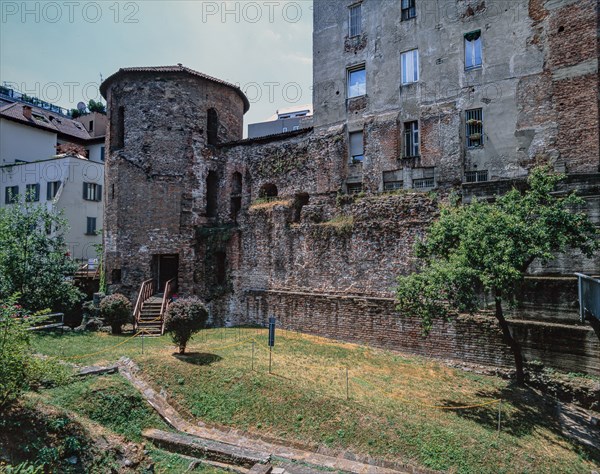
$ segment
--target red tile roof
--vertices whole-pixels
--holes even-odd
[[[83,141],[89,140],[93,138],[84,127],[82,123],[59,114],[54,113],[42,108],[19,102],[15,102],[6,105],[0,106],[0,117],[6,118],[33,126]],[[32,118],[28,120],[23,113],[23,108],[29,106],[32,110]]]
[[[234,89],[242,99],[244,103],[244,113],[248,111],[250,106],[248,99],[242,90],[237,86],[228,82],[213,77],[178,64],[175,66],[159,66],[137,67],[120,68],[117,72],[108,77],[100,86],[100,91],[104,98],[106,98],[106,93],[109,83],[111,82],[123,74],[134,72],[166,73],[175,72],[182,72],[214,82]]]

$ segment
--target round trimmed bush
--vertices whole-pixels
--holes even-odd
[[[132,318],[132,309],[130,301],[123,294],[114,294],[105,297],[100,304],[100,313],[106,324],[111,326],[113,334],[120,334],[122,331],[122,326],[127,323],[131,322]]]
[[[182,298],[175,301],[169,306],[165,316],[165,331],[170,333],[173,341],[178,346],[180,354],[184,354],[188,342],[194,333],[204,328],[208,318],[208,313],[205,306],[199,298],[192,297]]]

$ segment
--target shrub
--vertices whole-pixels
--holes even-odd
[[[69,379],[69,373],[65,366],[52,359],[43,359],[32,356],[32,350],[30,344],[30,333],[27,329],[32,326],[32,320],[40,322],[41,318],[33,318],[16,303],[16,297],[13,297],[0,301],[0,410],[17,400],[24,391],[41,387],[63,384]]]
[[[188,342],[194,333],[205,327],[208,317],[208,313],[203,303],[197,298],[189,297],[191,298],[181,298],[171,304],[166,312],[165,321],[165,330],[170,333],[174,343],[178,345],[180,354],[184,353]]]
[[[113,334],[120,334],[122,331],[122,326],[127,323],[131,322],[131,304],[125,296],[121,294],[115,294],[105,297],[100,304],[100,313],[105,322],[111,326]]]

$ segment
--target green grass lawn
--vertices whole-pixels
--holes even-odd
[[[97,333],[34,334],[34,350],[80,364],[111,363],[123,355],[133,358],[141,367],[145,377],[157,388],[165,389],[185,416],[213,424],[230,426],[311,446],[324,445],[334,449],[463,473],[495,473],[540,472],[589,473],[595,464],[587,453],[562,437],[554,416],[551,401],[527,389],[515,388],[500,378],[473,374],[449,368],[436,361],[291,333],[279,333],[273,355],[272,375],[268,372],[269,358],[265,330],[232,328],[205,330],[191,341],[187,356],[179,356],[168,337],[146,338],[142,355],[141,339]],[[123,423],[102,416],[116,401],[106,394],[122,392],[135,396],[119,376],[83,381],[48,391],[49,398],[61,406],[70,406],[133,440],[145,426],[165,427],[147,411],[125,410],[132,418]],[[497,432],[498,399],[501,399],[501,431]],[[252,367],[252,339],[256,340],[254,347],[254,371]],[[89,390],[103,395],[89,399]],[[472,408],[448,409],[483,404]]]

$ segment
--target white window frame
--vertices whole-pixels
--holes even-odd
[[[409,158],[416,157],[420,156],[420,125],[418,121],[414,120],[415,121],[404,122],[404,150],[404,157]],[[416,128],[412,125],[416,124]]]
[[[415,83],[419,81],[419,58],[418,49],[414,49],[401,53],[400,63],[401,61],[401,83],[404,85]]]
[[[347,97],[348,99],[365,96],[366,94],[367,81],[366,72],[366,64],[362,64],[347,69]],[[358,85],[357,93],[352,94],[352,89],[351,78],[354,73],[361,72],[359,71],[364,71],[364,84],[362,88]]]
[[[483,63],[482,39],[482,35],[480,30],[475,30],[475,31],[467,33],[464,36],[465,70],[469,70],[481,68]],[[473,35],[475,34],[479,34],[478,38],[472,40],[468,40],[467,37],[469,35]],[[477,63],[477,48],[479,51],[479,63]]]

